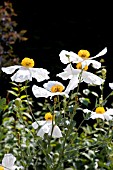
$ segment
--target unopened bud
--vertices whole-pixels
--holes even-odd
[[[102,75],[106,75],[107,70],[103,68],[101,71]]]
[[[20,98],[16,98],[15,100],[15,104],[16,106],[20,106],[22,103],[21,99]]]

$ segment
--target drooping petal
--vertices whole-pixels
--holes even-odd
[[[57,125],[54,125],[52,136],[54,138],[58,138],[62,137],[62,133],[60,129]]]
[[[50,78],[48,75],[49,73],[46,69],[40,68],[30,68],[30,69],[32,72],[32,77],[36,79],[38,83],[39,82],[46,80]]]
[[[43,97],[47,98],[47,97],[51,96],[51,92],[50,92],[47,90],[43,88],[39,87],[35,85],[32,86],[32,91],[34,95],[37,99],[39,97]]]
[[[13,169],[14,164],[16,160],[16,157],[14,156],[10,153],[9,154],[5,154],[3,159],[2,160],[2,165],[7,168],[12,169]]]
[[[66,92],[68,95],[70,91],[75,89],[78,85],[79,81],[78,76],[73,76],[73,77],[69,82],[69,83],[66,88],[65,92]]]
[[[37,134],[37,136],[39,136],[43,138],[45,133],[49,133],[50,129],[50,128],[51,127],[46,124],[42,126],[39,130]]]
[[[12,82],[13,81],[18,82],[23,82],[27,80],[33,81],[32,80],[32,74],[30,70],[30,69],[22,67],[11,77]]]
[[[21,68],[23,66],[14,65],[16,66],[3,67],[0,69],[7,74],[13,74],[11,73],[15,72],[15,70]]]
[[[89,84],[96,85],[100,85],[105,82],[105,80],[94,74],[86,71],[83,71],[82,74],[83,81]]]

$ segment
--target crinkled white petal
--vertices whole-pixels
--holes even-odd
[[[49,98],[47,97],[51,96],[51,92],[43,88],[39,87],[35,85],[32,86],[32,91],[34,95],[36,98],[41,97]]]
[[[19,82],[23,82],[27,80],[33,81],[32,80],[32,73],[30,69],[29,68],[21,67],[11,78],[12,81]]]
[[[62,137],[62,133],[60,129],[57,125],[54,125],[52,136],[54,138],[58,138]]]
[[[2,160],[2,165],[7,168],[12,169],[13,169],[14,164],[16,160],[16,157],[9,153],[10,154],[5,154],[3,159]]]
[[[59,85],[63,86],[64,90],[65,89],[64,85],[61,83],[57,81],[49,81],[46,83],[44,83],[43,87],[48,90],[51,91],[51,87],[55,85]]]
[[[49,133],[51,129],[52,125],[52,121],[45,121],[45,123],[39,130],[37,134],[37,136],[39,136],[43,138],[45,133]]]
[[[69,83],[66,88],[65,92],[66,92],[68,95],[70,91],[75,89],[78,85],[79,81],[78,76],[73,76],[73,77],[69,82]]]
[[[111,108],[109,109],[107,109],[106,114],[113,115],[113,109]]]
[[[7,74],[13,74],[11,73],[15,72],[15,70],[21,68],[23,66],[14,65],[16,66],[3,67],[0,69]]]
[[[82,63],[81,61],[82,67],[83,68],[87,65],[88,67],[91,63],[92,65],[92,67],[96,69],[102,68],[101,67],[101,63],[95,60],[86,59],[86,61],[85,59]]]
[[[83,71],[82,74],[83,81],[89,84],[96,85],[100,85],[105,82],[105,80],[94,74],[86,71]]]
[[[109,83],[109,87],[113,90],[113,83]]]
[[[60,56],[60,60],[63,64],[67,64],[71,62],[76,63],[83,61],[82,60],[77,54],[73,52],[69,52],[65,50],[62,50],[59,55]]]
[[[50,78],[48,75],[49,73],[46,69],[40,68],[30,68],[32,72],[32,77],[34,78],[39,82],[46,80]]]

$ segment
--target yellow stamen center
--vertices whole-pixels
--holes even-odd
[[[29,58],[24,58],[21,63],[22,66],[30,68],[34,67],[34,60]]]
[[[82,64],[81,63],[80,61],[78,64],[77,62],[76,68],[78,69],[82,69]],[[88,66],[86,65],[83,69],[83,70],[87,71],[85,70],[88,70]]]
[[[2,166],[0,166],[0,170],[4,170],[4,167]]]
[[[104,107],[97,107],[95,111],[97,114],[101,114],[105,113],[105,111]]]
[[[52,114],[49,112],[45,114],[45,119],[48,120],[52,120],[53,118]]]
[[[54,92],[52,93],[57,92],[62,92],[64,89],[65,88],[61,85],[53,85],[51,88],[51,92]]]
[[[80,50],[79,49],[78,54],[81,58],[85,59],[89,58],[90,54],[90,52],[86,50]]]

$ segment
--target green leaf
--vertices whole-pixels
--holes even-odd
[[[20,90],[21,92],[28,88],[30,86],[24,86],[20,88]]]
[[[18,91],[20,90],[16,87],[11,87],[13,90]]]
[[[29,97],[29,95],[23,95],[19,98],[22,99]]]
[[[17,97],[18,95],[16,92],[9,90],[8,91],[9,93]]]

